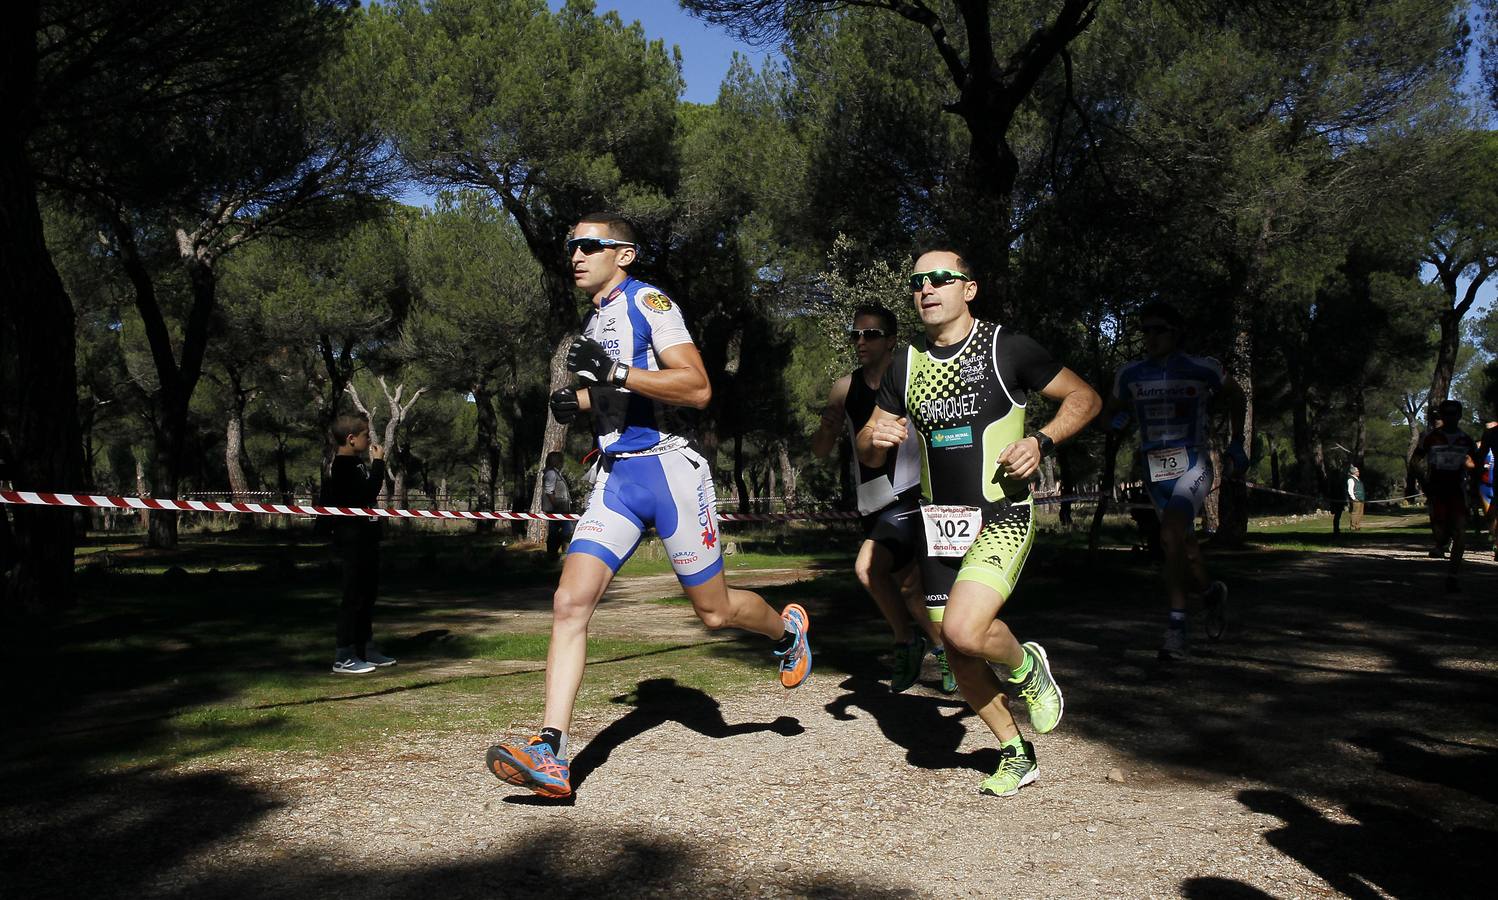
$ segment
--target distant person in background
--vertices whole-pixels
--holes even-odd
[[[1417,447],[1413,459],[1426,465],[1425,489],[1435,544],[1429,555],[1440,558],[1447,541],[1451,544],[1446,588],[1449,593],[1459,592],[1461,588],[1458,575],[1465,547],[1467,515],[1467,474],[1476,467],[1478,443],[1460,429],[1463,406],[1459,401],[1447,399],[1437,407],[1438,427],[1432,430]]]
[[[337,621],[336,647],[332,673],[354,675],[371,673],[378,667],[396,664],[396,660],[383,654],[372,641],[372,616],[377,592],[380,560],[381,522],[374,517],[342,516],[333,518],[333,546],[343,568],[341,601]],[[329,435],[336,448],[330,474],[321,499],[324,506],[369,508],[375,504],[385,479],[384,450],[371,442],[369,418],[361,414],[343,414],[336,419]]]
[[[1164,576],[1169,612],[1159,657],[1163,662],[1189,659],[1188,597],[1197,600],[1208,615],[1209,634],[1220,634],[1226,622],[1227,584],[1209,578],[1195,532],[1195,523],[1214,484],[1209,445],[1209,403],[1215,395],[1225,394],[1232,407],[1232,438],[1225,455],[1232,476],[1241,478],[1250,463],[1242,442],[1244,420],[1242,399],[1216,359],[1184,353],[1184,319],[1176,309],[1164,303],[1149,303],[1139,313],[1139,328],[1144,340],[1145,358],[1125,365],[1118,370],[1111,399],[1099,418],[1113,431],[1122,431],[1132,419],[1138,423],[1140,451],[1149,496],[1159,517],[1161,543],[1164,553]]]
[[[1498,504],[1494,504],[1495,468],[1495,454],[1498,454],[1498,421],[1491,420],[1485,423],[1485,429],[1479,442],[1478,463],[1479,472],[1478,483],[1478,493],[1485,525],[1493,544],[1495,561],[1498,561]]]
[[[573,512],[569,485],[562,471],[564,457],[560,451],[552,451],[547,456],[543,473],[541,510],[545,513],[569,514]],[[575,526],[571,520],[555,520],[548,523],[546,542],[547,559],[552,562],[559,558],[561,547],[566,539],[570,539]]]
[[[1351,530],[1356,531],[1360,530],[1365,506],[1365,492],[1358,467],[1354,465],[1349,467],[1346,483],[1346,498],[1350,512],[1350,524]]]

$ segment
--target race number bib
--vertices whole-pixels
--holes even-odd
[[[978,508],[962,506],[921,505],[921,511],[924,525],[927,554],[933,557],[962,557],[972,545],[982,527],[982,512]]]
[[[1146,454],[1149,476],[1152,483],[1176,479],[1183,475],[1189,466],[1189,457],[1187,449],[1182,447],[1151,450]]]

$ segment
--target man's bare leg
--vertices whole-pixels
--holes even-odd
[[[1024,741],[1006,703],[1003,680],[990,663],[1000,665],[1013,674],[1009,679],[1028,707],[1032,724],[1039,733],[1052,730],[1059,722],[1062,710],[1062,696],[1050,673],[1044,652],[1037,644],[1021,645],[997,615],[1006,598],[1000,591],[980,581],[956,581],[945,605],[942,626],[949,662],[963,697],[1000,741],[1000,766],[980,787],[980,792],[1010,797],[1039,774],[1032,745]]]
[[[553,623],[547,661],[543,727],[556,729],[565,734],[569,729],[576,697],[582,681],[587,654],[587,633],[591,616],[614,574],[602,560],[585,553],[569,553],[565,559],[561,576],[553,598]]]
[[[785,632],[784,619],[759,595],[751,591],[727,587],[724,575],[720,572],[706,582],[683,589],[699,618],[708,629],[737,628],[760,634],[778,641]]]
[[[900,587],[891,572],[893,557],[887,548],[873,540],[864,540],[855,561],[855,573],[860,583],[870,595],[891,629],[895,642],[908,643],[911,639],[911,620],[900,594]]]

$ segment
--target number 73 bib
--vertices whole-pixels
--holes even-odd
[[[923,505],[921,509],[924,527],[927,553],[933,557],[962,557],[972,545],[982,527],[982,513],[980,509],[966,506]]]
[[[1188,469],[1189,457],[1185,447],[1151,450],[1146,454],[1150,479],[1153,483],[1179,478]]]

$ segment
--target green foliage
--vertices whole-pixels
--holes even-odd
[[[572,0],[555,13],[541,0],[444,0],[432,3],[402,2],[371,7],[362,25],[386,96],[385,121],[403,158],[420,179],[442,187],[470,186],[490,191],[516,216],[534,252],[555,253],[570,226],[595,207],[613,206],[644,219],[657,217],[666,203],[660,191],[670,180],[675,166],[670,148],[682,78],[661,41],[649,41],[637,26],[624,26],[615,13],[595,17],[591,2]]]

